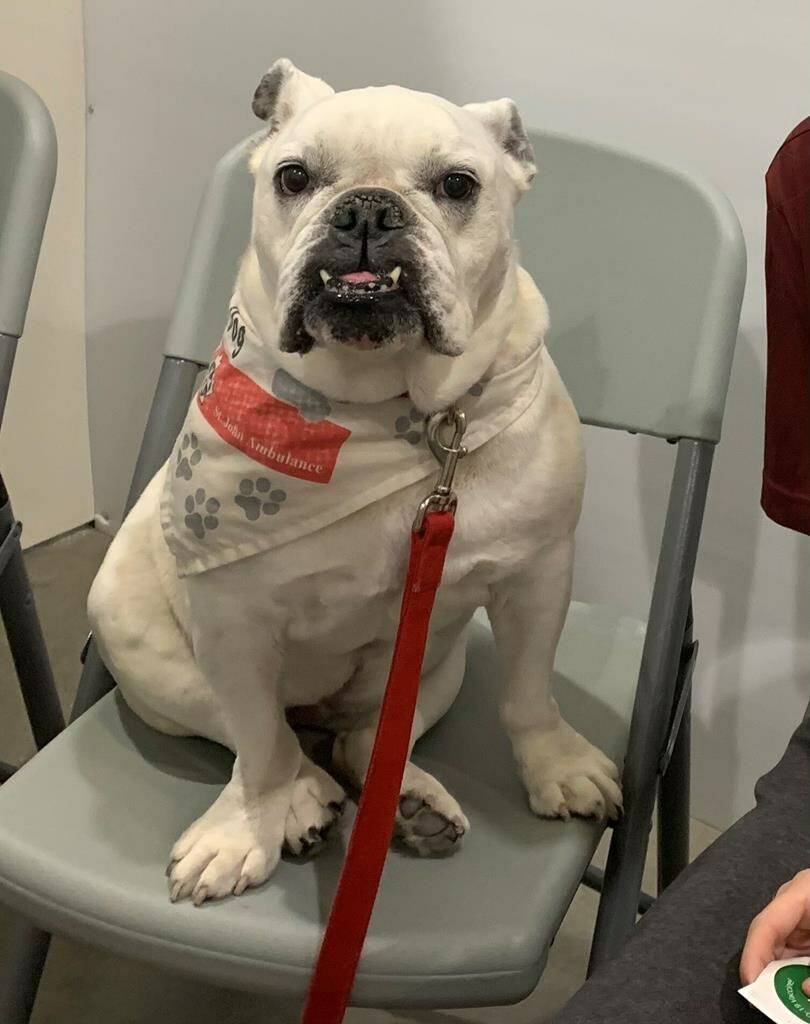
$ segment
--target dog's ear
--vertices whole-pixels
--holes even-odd
[[[334,90],[326,82],[300,71],[289,59],[283,58],[276,61],[263,76],[256,89],[252,103],[252,108],[257,117],[270,123],[271,130],[276,130],[293,116],[320,100],[333,94]]]
[[[526,190],[536,173],[533,150],[516,105],[512,99],[505,98],[483,103],[466,104],[463,108],[481,121],[507,155],[516,182],[521,190]]]

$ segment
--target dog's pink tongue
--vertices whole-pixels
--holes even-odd
[[[352,284],[368,283],[378,280],[377,275],[369,271],[359,271],[346,274],[340,276],[340,280]]]

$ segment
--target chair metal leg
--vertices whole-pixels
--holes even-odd
[[[658,799],[658,852],[657,863],[658,873],[657,886],[659,895],[673,882],[689,863],[691,759],[691,696],[692,678],[698,646],[693,640],[693,619],[690,601],[682,647],[670,737],[662,759]]]
[[[64,728],[64,719],[56,688],[19,541],[19,524],[15,521],[6,489],[0,477],[0,576],[0,610],[15,668],[33,734],[38,748],[42,748]]]
[[[78,688],[71,711],[70,718],[71,723],[92,706],[115,686],[115,682],[104,664],[99,654],[94,640],[90,638],[86,650],[84,662]]]
[[[691,732],[691,697],[687,695],[684,714],[669,764],[659,783],[658,818],[658,890],[659,896],[689,864]]]
[[[604,885],[604,872],[590,864],[584,874],[582,880],[582,884],[591,889],[597,892],[602,892]],[[655,902],[655,898],[643,891],[640,894],[638,904],[638,913],[641,915],[647,912]]]
[[[15,521],[8,495],[0,477],[0,536],[4,538],[0,550],[0,611],[35,742],[40,750],[64,728],[64,719],[19,542],[19,524]],[[0,964],[0,1020],[5,1024],[28,1024],[52,937],[24,919],[15,917],[5,943]],[[0,348],[0,416],[4,399],[2,376],[12,368]],[[0,768],[0,780],[5,781],[13,775],[13,766],[3,764]]]
[[[0,1020],[5,1024],[28,1024],[34,1005],[39,984],[44,967],[51,939],[51,935],[39,929],[24,919],[15,917],[12,922],[11,929],[4,944],[0,961]]]
[[[650,828],[657,791],[658,773],[672,718],[691,597],[691,588],[714,447],[708,442],[680,440],[657,569],[623,775],[625,814],[613,831],[588,971],[607,961],[616,952],[635,924]]]
[[[10,380],[18,342],[17,338],[0,332],[0,426],[2,422],[10,384]]]

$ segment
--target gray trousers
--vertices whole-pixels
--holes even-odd
[[[810,705],[779,764],[759,781],[756,788],[756,806],[689,866],[645,915],[617,956],[592,976],[555,1019],[555,1024],[651,1024],[716,1024],[720,1022],[762,1021],[766,1019],[737,995],[739,954],[751,919],[772,898],[777,888],[801,869],[810,867]]]

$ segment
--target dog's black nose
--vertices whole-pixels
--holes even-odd
[[[377,241],[390,233],[404,228],[408,222],[404,208],[395,193],[384,189],[359,189],[339,197],[331,216],[331,226],[344,237]]]

